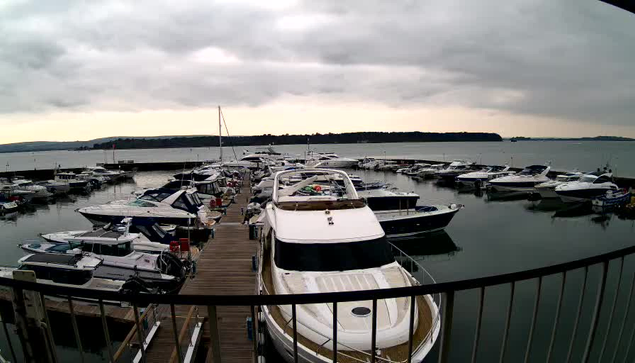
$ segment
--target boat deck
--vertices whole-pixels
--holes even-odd
[[[181,294],[219,295],[226,294],[254,294],[256,290],[256,273],[252,271],[252,256],[257,254],[258,246],[257,241],[249,240],[248,227],[242,223],[244,217],[241,213],[241,208],[246,208],[249,196],[248,182],[246,179],[240,193],[229,207],[226,214],[216,228],[215,236],[200,253],[197,263],[195,278],[188,278],[181,290]],[[249,307],[231,307],[219,306],[217,309],[218,325],[223,362],[250,362],[254,360],[253,343],[247,336],[246,319],[252,315]],[[159,306],[162,324],[147,350],[147,362],[176,362],[175,336],[173,331],[169,306]],[[209,325],[207,321],[207,307],[200,307],[196,310],[189,306],[175,306],[177,329],[181,339],[188,340],[193,318],[197,314],[206,321],[203,325],[202,337],[196,357],[205,357],[207,362],[213,362],[210,343]]]

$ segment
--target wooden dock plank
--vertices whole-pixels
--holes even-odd
[[[226,214],[217,226],[214,239],[210,240],[200,254],[197,262],[196,275],[186,281],[180,292],[182,294],[226,295],[237,294],[256,294],[256,273],[252,271],[252,256],[257,255],[258,241],[249,240],[248,226],[242,224],[244,217],[241,213],[241,208],[246,209],[249,196],[248,180],[244,182],[240,194],[236,196],[234,203],[227,208]],[[247,334],[246,319],[252,315],[249,307],[218,306],[217,311],[221,354],[224,362],[253,362],[253,342],[248,339]],[[168,362],[175,346],[169,307],[162,307],[162,325],[147,351],[147,363]],[[200,349],[208,362],[212,362],[212,355],[209,346],[209,323],[205,320]],[[190,306],[177,306],[176,310],[177,330],[180,332]],[[197,310],[201,317],[207,317],[207,308],[202,306]]]

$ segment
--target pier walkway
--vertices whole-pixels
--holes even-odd
[[[179,293],[184,294],[218,295],[227,294],[256,294],[256,273],[252,271],[252,256],[258,253],[258,241],[249,240],[248,226],[242,224],[243,218],[241,208],[246,209],[250,195],[249,190],[249,181],[245,180],[240,193],[235,197],[235,201],[227,209],[227,214],[216,227],[215,238],[210,240],[204,248],[198,259],[195,277],[187,280]],[[254,362],[253,341],[249,340],[247,334],[247,318],[251,316],[250,307],[232,307],[218,306],[217,311],[218,328],[223,362]],[[169,306],[160,306],[161,325],[146,352],[147,363],[162,362],[179,362],[175,345],[175,338]],[[196,315],[205,319],[201,339],[196,357],[206,357],[205,361],[212,362],[212,355],[206,307],[176,306],[176,323],[180,340],[189,341],[192,327]],[[182,341],[180,345],[184,356],[187,343]]]

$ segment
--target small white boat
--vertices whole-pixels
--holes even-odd
[[[19,206],[15,201],[0,201],[0,214],[5,214],[12,213],[18,210]]]
[[[600,208],[600,209],[626,205],[631,201],[632,195],[630,191],[616,190],[618,191],[611,190],[600,196],[592,199],[592,206],[595,208]]]
[[[88,191],[90,189],[89,180],[79,176],[79,175],[72,172],[59,172],[59,171],[55,173],[54,180],[56,182],[61,182],[68,183],[71,191],[75,191],[82,192]]]
[[[359,196],[365,199],[370,209],[374,211],[393,210],[403,210],[415,208],[417,202],[420,197],[419,195],[413,192],[402,192],[382,187],[383,188],[377,188],[357,190]]]

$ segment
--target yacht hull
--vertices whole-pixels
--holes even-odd
[[[578,190],[573,190],[557,191],[556,193],[564,203],[571,203],[588,202],[595,198],[606,194],[607,190],[605,189],[580,189]]]
[[[436,210],[426,211],[412,211],[409,213],[397,210],[376,212],[376,215],[388,238],[404,238],[443,230],[451,221],[455,215],[460,210],[460,206],[450,206],[452,207],[438,206]]]

